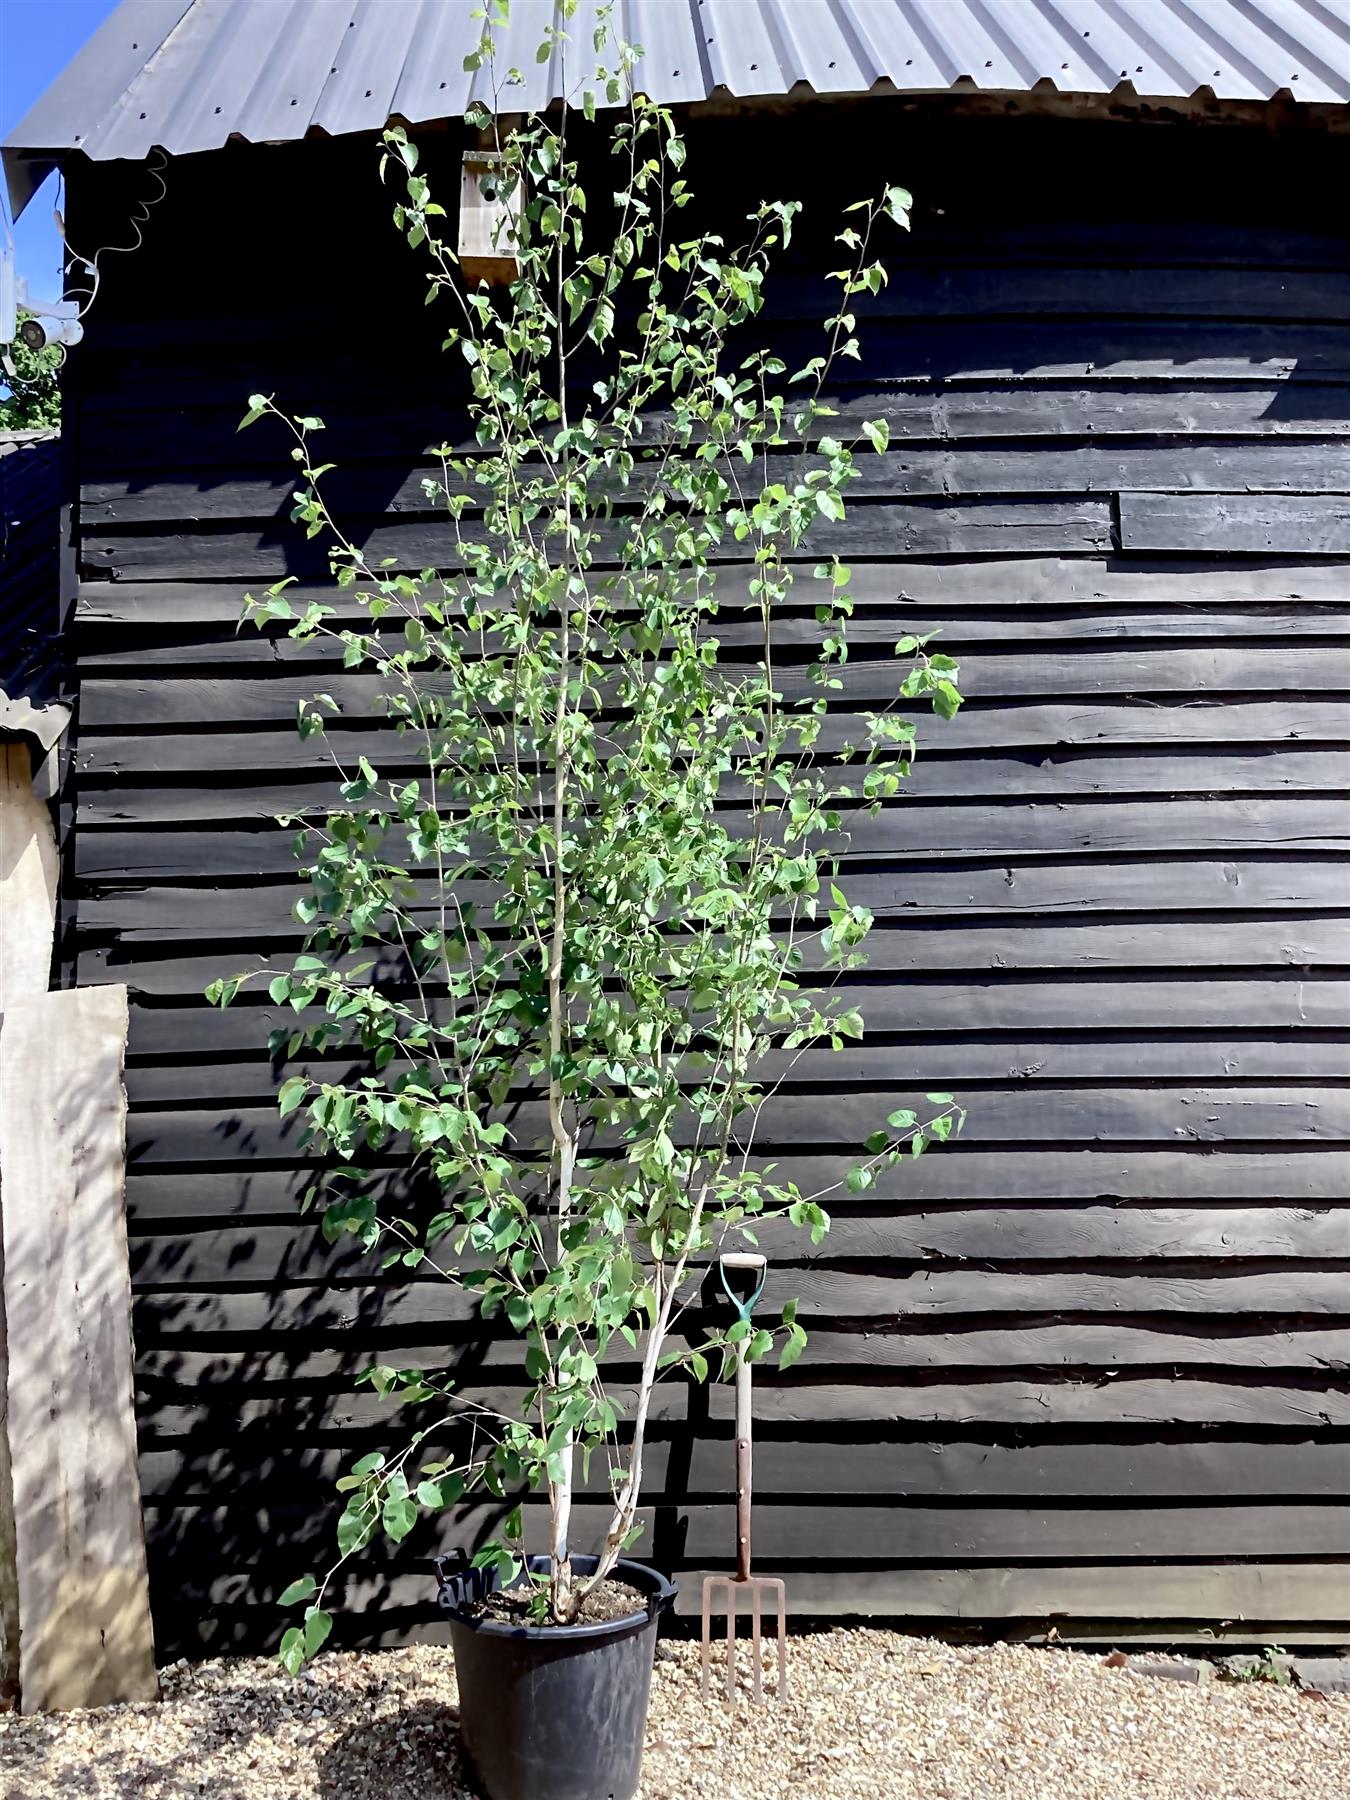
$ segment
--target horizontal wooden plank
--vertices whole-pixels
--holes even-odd
[[[1197,319],[1180,328],[1173,319],[1103,320],[1014,316],[991,319],[935,318],[916,331],[905,317],[860,320],[861,357],[849,375],[868,382],[957,381],[1005,385],[1046,380],[1199,384],[1226,380],[1245,386],[1273,380],[1327,382],[1350,371],[1343,327],[1336,323]],[[211,359],[201,356],[199,342],[174,366],[162,347],[100,354],[92,341],[82,360],[81,409],[130,412],[160,396],[179,405],[239,405],[239,395],[282,388],[325,417],[340,415],[343,399],[386,384],[349,338],[327,347],[310,334],[300,341],[273,335],[232,354],[228,337]],[[822,348],[820,324],[779,314],[773,321],[775,351],[794,369]],[[465,392],[453,363],[443,376],[434,370],[430,380],[448,397]],[[1223,294],[1227,285],[1219,280],[1212,291]]]
[[[949,760],[920,757],[905,785],[905,795],[916,800],[1024,798],[1090,799],[1158,793],[1176,797],[1227,794],[1350,794],[1350,750],[1328,749],[1197,755],[1118,756],[1056,755]],[[108,790],[81,783],[77,799],[76,827],[185,823],[211,819],[252,822],[346,810],[337,769],[319,779],[302,776],[263,784],[163,785],[137,787],[123,781]],[[391,736],[376,767],[383,779],[400,781],[427,768],[424,755],[419,763],[412,741]],[[753,799],[752,777],[724,776],[720,787],[723,800]],[[349,750],[339,742],[332,747],[344,760]],[[817,765],[828,778],[828,764]]]
[[[1177,195],[1178,209],[1164,214],[1153,209],[1126,218],[1116,209],[1096,215],[1078,190],[1078,204],[1055,209],[1052,217],[1039,205],[992,220],[962,205],[922,218],[912,242],[928,258],[993,265],[1080,265],[1113,267],[1138,264],[1161,269],[1175,264],[1210,267],[1220,280],[1231,267],[1317,268],[1341,274],[1346,266],[1347,239],[1342,227],[1304,219],[1293,224],[1282,205],[1264,206],[1259,217],[1246,208],[1222,218],[1207,203],[1189,207],[1184,196]],[[1221,162],[1236,147],[1229,139],[1211,146]],[[1157,146],[1165,167],[1176,154],[1176,145]],[[962,118],[953,127],[962,136],[977,127]],[[1085,173],[1089,187],[1096,181],[1096,165]],[[1253,146],[1263,167],[1269,161]]]
[[[1237,493],[1203,499],[1177,494],[1122,494],[1119,503],[1122,546],[1127,550],[1194,551],[1209,553],[1270,552],[1294,551],[1340,555],[1350,552],[1350,500],[1328,496],[1288,497],[1269,499]]]
[[[858,1261],[922,1263],[972,1258],[984,1262],[1080,1262],[1159,1258],[1228,1262],[1257,1258],[1350,1261],[1350,1210],[1335,1208],[1126,1208],[1118,1205],[988,1209],[836,1216],[820,1244],[781,1221],[755,1228],[760,1247],[779,1264]],[[308,1219],[285,1225],[252,1225],[138,1236],[131,1241],[131,1270],[139,1288],[233,1282],[246,1285],[339,1278],[373,1279],[381,1261],[349,1237],[329,1246]]]
[[[1128,1565],[973,1570],[878,1570],[846,1575],[805,1570],[792,1575],[792,1605],[796,1617],[915,1617],[969,1621],[1018,1617],[1061,1621],[1094,1618],[1166,1618],[1176,1620],[1323,1621],[1342,1631],[1350,1608],[1350,1573],[1344,1563],[1151,1565],[1145,1579]],[[686,1575],[676,1607],[682,1614],[698,1612],[700,1571]]]
[[[987,914],[1022,916],[1145,912],[1284,913],[1345,907],[1350,896],[1350,878],[1339,856],[1278,855],[1225,860],[1072,861],[1048,865],[1022,859],[997,868],[949,861],[890,872],[854,871],[846,881],[850,901],[868,906],[877,920],[960,919]],[[75,922],[83,933],[117,932],[124,943],[216,936],[238,929],[240,898],[235,888],[121,885],[113,874],[109,884],[77,897]],[[298,870],[287,879],[249,886],[249,928],[260,937],[288,930],[300,891]],[[492,897],[487,883],[458,883],[462,902],[484,903]],[[423,881],[413,911],[435,906],[431,883]]]
[[[872,974],[993,970],[1145,971],[1163,968],[1254,969],[1265,967],[1304,968],[1325,975],[1350,965],[1350,917],[1268,917],[1239,922],[1168,923],[1114,919],[1086,925],[989,925],[969,928],[902,925],[876,927],[866,941],[867,966]],[[211,949],[159,958],[125,942],[81,947],[79,961],[81,981],[125,980],[139,993],[183,998],[200,996],[209,982],[286,969],[303,935],[301,927],[281,928],[271,950]],[[803,946],[803,969],[819,969],[824,961],[817,942]],[[261,924],[251,910],[246,936],[256,940]],[[402,962],[381,958],[386,981]]]
[[[990,266],[997,234],[972,250],[980,260],[934,249],[943,240],[924,231],[906,244],[906,254],[879,257],[888,281],[876,296],[864,294],[857,303],[860,318],[983,318],[1004,315],[1213,318],[1350,320],[1350,282],[1341,269],[1251,266],[1235,281],[1223,269],[1209,266],[1167,267],[1139,254],[1133,263],[1118,267],[1119,246],[1100,244],[1108,263],[1085,262],[1082,246],[1067,244],[1064,262],[1012,260]],[[767,313],[770,319],[824,317],[830,310],[831,286],[822,276],[775,271],[767,285]],[[133,321],[117,321],[99,339],[111,348],[162,350],[166,344]],[[234,346],[228,317],[200,319],[201,335],[228,347]],[[340,319],[324,308],[320,299],[319,327],[343,337]],[[246,319],[244,343],[251,337]]]
[[[816,1562],[822,1545],[846,1534],[849,1564],[1065,1563],[1076,1559],[1255,1558],[1272,1555],[1337,1557],[1345,1552],[1350,1509],[1321,1505],[1116,1508],[937,1508],[914,1505],[821,1507],[766,1505],[756,1507],[754,1551],[765,1567]],[[185,1594],[199,1595],[215,1606],[277,1598],[294,1577],[296,1539],[312,1529],[307,1509],[270,1505],[260,1509],[245,1500],[208,1508],[150,1506],[146,1522],[148,1548],[159,1560],[161,1578],[181,1579]],[[726,1506],[692,1505],[665,1508],[664,1529],[678,1534],[678,1568],[725,1560],[734,1553],[734,1528]],[[462,1507],[438,1521],[435,1546],[476,1548],[501,1527],[501,1505]],[[572,1515],[573,1542],[583,1554],[603,1543],[611,1509],[578,1500]],[[548,1548],[548,1508],[529,1502],[521,1509],[525,1548],[536,1554]],[[210,1552],[217,1545],[250,1538],[260,1546],[251,1567],[235,1568]],[[400,1561],[376,1548],[363,1560],[369,1572],[393,1577]],[[652,1544],[653,1508],[642,1508],[645,1546]]]
[[[771,1271],[766,1292],[766,1312],[797,1297],[804,1319],[830,1322],[974,1314],[1151,1314],[1173,1316],[1345,1316],[1348,1312],[1345,1274],[1298,1268],[1258,1274],[1154,1275],[993,1273],[980,1270],[927,1270],[898,1278],[816,1269]],[[148,1347],[176,1334],[341,1333],[378,1313],[381,1327],[389,1331],[462,1322],[476,1317],[476,1308],[456,1287],[422,1280],[379,1287],[297,1287],[209,1292],[190,1290],[143,1292],[135,1298],[136,1341]]]
[[[1285,1039],[1235,1037],[1190,1039],[1171,1035],[1151,1040],[1059,1036],[1018,1041],[922,1039],[906,1044],[867,1044],[839,1052],[811,1051],[767,1058],[762,1080],[782,1083],[785,1093],[845,1085],[876,1088],[927,1083],[945,1088],[1012,1080],[1031,1088],[1099,1081],[1350,1081],[1350,1034],[1327,1038],[1305,1034]],[[369,1072],[369,1064],[359,1056],[303,1057],[281,1068],[271,1063],[260,1046],[254,1056],[225,1062],[172,1060],[131,1065],[125,1082],[132,1107],[149,1109],[206,1103],[234,1107],[273,1101],[285,1073],[310,1067],[319,1079],[342,1083]]]
[[[1117,1200],[1171,1203],[1285,1201],[1309,1205],[1343,1200],[1350,1191],[1350,1156],[1334,1150],[1312,1155],[1281,1149],[1258,1151],[1225,1149],[1187,1155],[1179,1151],[1049,1150],[984,1151],[964,1147],[958,1155],[932,1155],[880,1175],[872,1192],[875,1204],[975,1201]],[[127,1207],[134,1229],[143,1232],[162,1222],[268,1216],[293,1217],[314,1170],[303,1164],[287,1169],[253,1169],[234,1161],[223,1138],[219,1157],[226,1165],[191,1173],[153,1174],[132,1163],[128,1176]],[[795,1157],[788,1171],[808,1193],[841,1183],[848,1163],[844,1158]]]
[[[1207,1144],[1278,1141],[1309,1146],[1350,1140],[1350,1096],[1335,1088],[1181,1088],[1038,1089],[1033,1106],[1020,1085],[1004,1090],[984,1090],[972,1101],[960,1147],[1034,1142],[1153,1143]],[[128,1119],[128,1144],[139,1165],[211,1162],[222,1152],[242,1160],[271,1160],[296,1156],[301,1114],[281,1121],[274,1108],[241,1109],[222,1119],[217,1107],[191,1110],[137,1113]],[[764,1152],[797,1145],[858,1146],[897,1104],[924,1109],[923,1094],[893,1090],[883,1093],[832,1093],[826,1106],[816,1098],[787,1093],[767,1099],[755,1112],[754,1142]],[[501,1112],[516,1145],[522,1149],[543,1141],[548,1131],[547,1110],[541,1099],[510,1102]],[[698,1120],[676,1119],[671,1130],[677,1142],[694,1142],[700,1129]],[[605,1133],[595,1143],[618,1144],[619,1138]]]
[[[1097,1029],[1113,1032],[1153,1033],[1312,1028],[1343,1031],[1350,1002],[1350,982],[1280,974],[1257,980],[1212,976],[1179,983],[1174,980],[1087,983],[1082,977],[1063,982],[1011,976],[955,984],[914,978],[899,993],[894,986],[836,988],[840,1000],[862,1008],[870,1040],[890,1032],[904,1035]],[[239,1047],[258,1050],[272,1028],[295,1028],[296,1018],[288,1009],[249,1003],[216,1013],[202,1005],[178,1008],[133,1005],[131,1051],[140,1058],[206,1054]]]
[[[1201,745],[1317,745],[1333,749],[1350,739],[1350,707],[1343,701],[1290,699],[1249,703],[1200,702],[1055,705],[968,705],[954,720],[925,724],[920,741],[919,771],[926,771],[931,755],[1035,749],[1046,755],[1072,747],[1083,753],[1108,745],[1119,751],[1149,747],[1183,755]],[[329,769],[334,752],[350,761],[363,754],[386,767],[402,741],[392,726],[375,724],[372,728],[346,727],[303,741],[294,729],[137,733],[134,728],[84,734],[72,753],[74,767],[84,780],[160,775],[198,774],[216,780],[221,770],[236,775]],[[843,713],[823,719],[820,750],[823,756],[858,734],[862,722]]]
[[[913,1320],[897,1331],[815,1329],[810,1333],[806,1367],[815,1374],[828,1370],[872,1371],[892,1379],[963,1370],[1168,1368],[1221,1370],[1231,1368],[1342,1375],[1350,1364],[1350,1325],[1273,1328],[1266,1322],[1202,1321],[1199,1329],[1113,1320],[1103,1323],[974,1324],[960,1330],[922,1329]],[[137,1380],[148,1397],[245,1395],[302,1394],[327,1388],[350,1392],[359,1376],[379,1357],[378,1330],[358,1327],[340,1349],[284,1351],[261,1346],[249,1349],[142,1348],[136,1359]],[[480,1322],[467,1342],[451,1333],[436,1341],[399,1344],[399,1366],[436,1369],[452,1366],[461,1355],[478,1371],[521,1368],[523,1344],[504,1326],[490,1336]]]
[[[986,857],[1108,855],[1149,851],[1238,852],[1282,846],[1292,851],[1343,850],[1350,842],[1350,815],[1343,801],[1259,798],[1234,800],[1221,807],[1206,801],[1092,803],[1051,802],[961,806],[905,800],[850,821],[847,841],[833,851],[845,860],[974,855]],[[297,869],[293,830],[279,827],[239,830],[222,827],[216,830],[86,829],[75,840],[75,874],[80,881],[162,880],[205,875],[230,878],[281,874]],[[386,841],[385,856],[406,866],[407,835],[395,831]]]
[[[1247,606],[1224,610],[1109,607],[1091,611],[1037,609],[1002,615],[971,609],[951,619],[910,607],[870,610],[851,619],[847,631],[852,654],[879,647],[889,656],[902,630],[919,635],[940,634],[944,651],[965,658],[1004,651],[1009,644],[1042,644],[1059,652],[1071,644],[1091,651],[1123,639],[1139,650],[1177,642],[1236,641],[1255,652],[1299,639],[1350,640],[1350,612],[1333,605],[1309,604],[1282,611]],[[341,670],[343,646],[337,639],[292,640],[284,630],[241,636],[235,624],[217,631],[90,632],[77,669],[82,680],[156,671],[199,679],[209,673],[244,677],[307,669],[323,676]],[[775,619],[771,642],[780,673],[788,680],[792,661],[817,654],[822,634],[819,624],[800,609]],[[724,650],[760,654],[764,641],[763,624],[740,615],[718,617],[715,634]],[[802,599],[809,604],[812,590],[802,588]]]
[[[972,562],[877,562],[854,566],[850,588],[858,616],[871,607],[891,612],[911,607],[928,608],[945,620],[964,608],[1103,607],[1122,611],[1132,606],[1224,609],[1247,604],[1280,609],[1283,602],[1344,605],[1350,597],[1350,566],[1343,562],[1282,558],[1236,563],[1223,558],[1186,560],[1110,555],[1088,558],[994,556]],[[81,625],[193,626],[237,623],[243,598],[232,586],[192,578],[179,582],[114,582],[88,579],[79,585],[75,617]],[[728,609],[749,604],[752,566],[732,564],[717,570],[716,589],[720,605]],[[296,585],[290,592],[294,603],[313,600],[358,614],[356,602],[329,583]],[[789,562],[798,578],[794,596],[810,600],[813,564]]]
[[[1350,1427],[1350,1394],[1343,1385],[1280,1383],[1270,1376],[1250,1382],[1121,1374],[1112,1379],[999,1379],[968,1383],[823,1385],[798,1380],[781,1387],[762,1377],[756,1384],[755,1423],[780,1429],[816,1425],[904,1423],[918,1429],[942,1426],[1085,1428],[1184,1424],[1309,1430]],[[141,1404],[137,1412],[142,1438],[158,1442],[183,1437],[220,1443],[236,1432],[267,1431],[293,1442],[333,1434],[390,1428],[388,1403],[368,1390],[346,1395],[315,1394],[292,1402],[268,1398],[238,1398]],[[734,1415],[734,1392],[728,1384],[715,1384],[704,1392],[680,1385],[658,1386],[650,1403],[649,1418],[668,1424],[710,1418],[725,1425]],[[526,1404],[527,1386],[457,1382],[456,1393],[464,1403],[515,1417]],[[606,1396],[623,1417],[632,1417],[636,1387],[606,1383]],[[164,1296],[142,1296],[134,1306],[137,1320]],[[184,1296],[184,1314],[191,1316],[198,1296]],[[223,1294],[222,1305],[239,1297]]]
[[[1343,435],[1350,431],[1341,384],[1281,381],[1188,388],[1182,379],[1150,383],[947,386],[833,381],[827,399],[836,417],[816,423],[812,435],[858,431],[863,420],[885,419],[893,440],[955,442],[967,439],[1090,437],[1107,440],[1166,434],[1266,438],[1308,434]],[[255,449],[237,435],[239,403],[186,405],[172,381],[147,392],[142,388],[125,392],[121,411],[80,405],[81,468],[92,479],[119,480],[130,469],[231,467],[252,456],[256,466],[276,468],[275,445],[261,442]],[[349,391],[326,417],[325,458],[340,461],[367,455],[375,440],[413,460],[445,442],[467,450],[477,442],[450,405],[360,390]]]
[[[1120,448],[1087,442],[1052,448],[1010,445],[996,449],[932,450],[904,447],[859,457],[847,491],[850,499],[1068,493],[1073,495],[1165,491],[1233,493],[1342,493],[1350,491],[1350,468],[1343,445],[1331,440],[1228,445],[1194,442]],[[181,521],[265,519],[290,513],[296,476],[282,467],[267,475],[242,469],[219,471],[211,481],[184,480],[179,470],[84,482],[80,491],[80,525],[90,535],[109,527]],[[429,515],[442,509],[424,484],[484,505],[488,491],[470,475],[459,475],[434,462],[403,472],[367,462],[346,462],[322,479],[324,496],[336,515],[369,510],[372,494],[378,494],[385,514]],[[778,451],[757,467],[757,479],[793,484],[821,465],[819,458]],[[648,484],[641,459],[630,483],[613,485],[615,499],[637,499]],[[522,480],[544,476],[543,464],[522,469]]]
[[[1072,1620],[1159,1620],[1294,1621],[1343,1626],[1350,1609],[1350,1568],[1338,1561],[1154,1563],[1145,1575],[1136,1564],[1029,1563],[1007,1567],[870,1567],[825,1571],[781,1557],[773,1567],[788,1574],[792,1618],[923,1619],[927,1630],[956,1620],[968,1628],[977,1621],[1038,1620],[1061,1627]],[[375,1620],[388,1630],[406,1609],[418,1609],[428,1623],[435,1624],[434,1582],[428,1568],[388,1574],[359,1559],[330,1588],[330,1602],[364,1634]],[[213,1632],[225,1632],[249,1610],[267,1606],[272,1637],[276,1631],[273,1593],[283,1584],[283,1571],[272,1584],[219,1579],[198,1560],[179,1599],[206,1612]],[[697,1619],[704,1573],[726,1571],[729,1553],[724,1546],[716,1557],[672,1561],[680,1577],[676,1612]],[[229,1640],[212,1642],[212,1654],[228,1653]],[[227,1593],[242,1596],[233,1606],[220,1597]]]
[[[1075,1498],[1223,1500],[1273,1497],[1342,1501],[1350,1483],[1350,1442],[1308,1437],[1293,1441],[1239,1441],[1205,1432],[1170,1441],[1038,1443],[886,1440],[865,1435],[847,1444],[846,1455],[817,1435],[800,1442],[767,1433],[755,1439],[755,1486],[760,1495],[801,1496],[846,1492],[890,1498],[958,1500],[994,1496],[1038,1501]],[[303,1492],[331,1500],[331,1483],[349,1468],[352,1458],[346,1449],[279,1444],[252,1436],[210,1446],[184,1441],[142,1444],[140,1462],[143,1493],[159,1500],[216,1499],[246,1477],[249,1491]],[[702,1434],[673,1441],[656,1434],[644,1458],[648,1494],[683,1496],[723,1491],[728,1477],[726,1439]]]
[[[904,1614],[905,1627],[940,1640],[961,1643],[1009,1642],[1077,1649],[1102,1655],[1119,1647],[1212,1657],[1217,1647],[1256,1659],[1275,1640],[1304,1658],[1339,1655],[1344,1633],[1328,1623],[1194,1618],[1072,1618],[1060,1612],[1050,1619],[1027,1616],[997,1619],[928,1617]],[[168,1599],[156,1618],[157,1642],[166,1657],[202,1658],[274,1654],[277,1638],[276,1608],[271,1606],[221,1608],[193,1605],[170,1612]],[[336,1615],[332,1648],[384,1651],[434,1643],[450,1649],[450,1626],[425,1602],[395,1609],[382,1607]],[[701,1572],[683,1572],[675,1605],[676,1614],[688,1614],[687,1632],[694,1633],[698,1607],[687,1599],[688,1586],[701,1595]],[[831,1614],[817,1607],[811,1614],[793,1613],[798,1626],[859,1618],[857,1611]],[[899,1625],[896,1615],[869,1614],[869,1618]]]
[[[1206,692],[1249,700],[1254,693],[1338,694],[1350,689],[1350,658],[1305,643],[1283,647],[1192,647],[1136,651],[1101,648],[1028,654],[973,654],[962,659],[962,690],[977,701],[1044,696],[1062,707],[1069,696],[1125,694],[1166,696],[1185,693],[1193,702]],[[222,724],[265,721],[293,724],[297,705],[312,700],[319,678],[282,670],[268,678],[138,678],[132,674],[84,681],[81,716],[90,728],[143,727],[212,719]],[[837,708],[895,704],[898,675],[894,660],[858,658],[839,671],[840,687],[831,702]],[[323,683],[347,718],[371,720],[381,717],[386,686],[375,676],[333,672]],[[818,691],[803,669],[788,667],[776,670],[775,687],[786,703],[816,699]],[[428,692],[441,691],[449,677],[428,677]],[[935,725],[924,741],[943,742]]]
[[[1251,268],[1236,283],[1215,267],[1167,268],[1141,256],[1133,266],[1085,265],[1079,254],[1062,266],[1041,262],[993,266],[956,260],[940,263],[922,255],[922,242],[918,238],[905,247],[909,254],[882,258],[889,279],[878,294],[861,296],[857,306],[864,336],[868,321],[879,318],[989,318],[1003,315],[1072,316],[1080,313],[1115,318],[1177,317],[1190,321],[1209,318],[1350,320],[1350,279],[1343,270],[1294,270]],[[828,282],[817,277],[782,274],[768,283],[769,316],[825,317],[831,291]]]
[[[1109,550],[1113,543],[1110,503],[1103,499],[1055,500],[990,500],[955,504],[927,500],[855,502],[844,522],[821,521],[808,533],[807,548],[815,555],[961,555],[1040,551],[1080,553]],[[329,552],[320,539],[309,540],[285,519],[261,529],[222,529],[172,533],[97,530],[82,538],[79,557],[83,570],[106,570],[116,579],[195,579],[232,577],[273,580],[291,574],[313,577],[330,573]],[[355,517],[343,522],[372,568],[384,564],[410,570],[462,566],[455,525],[417,520],[390,524]],[[599,531],[600,556],[620,554],[624,529],[618,522]],[[713,563],[738,560],[745,552],[730,539],[710,553]],[[462,527],[465,539],[473,535],[473,524]]]

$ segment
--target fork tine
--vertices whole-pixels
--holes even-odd
[[[753,1581],[751,1587],[752,1625],[752,1643],[753,1697],[756,1704],[763,1701],[761,1658],[761,1590],[758,1581]]]
[[[711,1599],[712,1577],[704,1580],[702,1598],[701,1688],[703,1698],[707,1699],[709,1688],[711,1645]]]

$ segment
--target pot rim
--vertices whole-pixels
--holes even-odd
[[[444,1573],[441,1577],[441,1605],[454,1623],[484,1635],[562,1644],[620,1636],[645,1627],[673,1603],[677,1593],[677,1584],[652,1566],[630,1559],[620,1558],[611,1573],[646,1591],[646,1608],[620,1617],[591,1624],[551,1625],[521,1624],[489,1616],[471,1617],[467,1608],[478,1601],[451,1598],[453,1590],[467,1575],[479,1573],[466,1568],[457,1574]],[[569,1560],[581,1574],[591,1573],[599,1559],[593,1555],[575,1555]],[[527,1559],[529,1569],[534,1573],[548,1566],[549,1557],[535,1554]],[[486,1591],[495,1591],[496,1582]]]

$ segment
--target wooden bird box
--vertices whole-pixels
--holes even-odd
[[[519,273],[516,257],[516,225],[519,214],[519,185],[507,195],[501,190],[504,159],[499,153],[474,149],[463,154],[458,249],[461,266],[469,283],[484,281],[490,285],[509,283]]]

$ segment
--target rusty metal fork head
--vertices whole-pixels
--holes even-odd
[[[704,1579],[702,1601],[702,1692],[705,1699],[709,1695],[713,1646],[713,1616],[726,1612],[724,1695],[727,1705],[734,1704],[736,1689],[736,1631],[740,1597],[748,1596],[751,1624],[752,1690],[755,1703],[763,1701],[761,1642],[762,1614],[777,1611],[777,1699],[786,1699],[786,1615],[785,1584],[780,1578],[749,1576],[709,1575]]]

